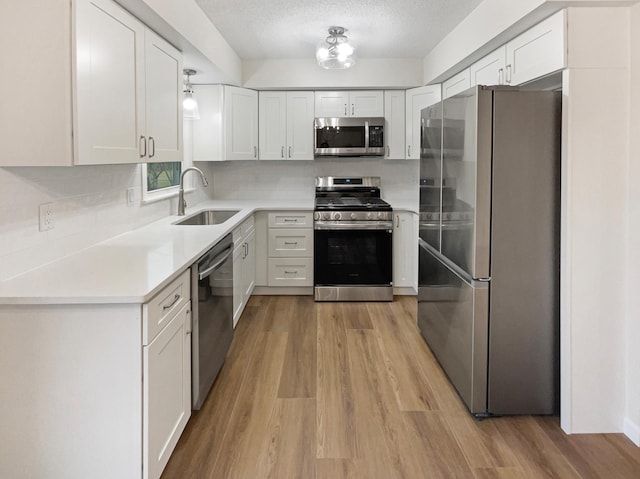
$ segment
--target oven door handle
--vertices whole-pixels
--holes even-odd
[[[392,231],[393,227],[393,221],[383,222],[345,222],[341,221],[339,222],[314,222],[314,230],[387,230]]]

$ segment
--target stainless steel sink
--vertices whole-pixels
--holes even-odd
[[[238,210],[205,210],[185,218],[173,224],[175,225],[214,225],[224,223],[240,211]]]

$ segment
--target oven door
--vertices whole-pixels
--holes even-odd
[[[339,300],[354,301],[363,300],[370,301],[377,300],[388,301],[392,300],[392,229],[354,229],[358,227],[343,229],[319,229],[317,225],[314,234],[314,281],[316,292],[316,300]]]

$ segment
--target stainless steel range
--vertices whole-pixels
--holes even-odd
[[[380,177],[316,177],[314,221],[314,292],[316,301],[393,301],[392,268],[392,250],[393,212],[391,206],[380,198]]]

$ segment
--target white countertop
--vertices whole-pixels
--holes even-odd
[[[313,210],[313,201],[292,203],[282,201],[216,201],[202,202],[192,208],[187,209],[186,216],[208,209],[241,211],[229,220],[219,225],[205,226],[178,226],[173,224],[184,217],[170,216],[143,227],[117,236],[37,269],[0,283],[0,304],[65,304],[142,303],[149,301],[154,295],[189,267],[203,254],[254,212],[262,210]]]
[[[292,202],[267,200],[224,201],[216,200],[201,203],[187,210],[185,217],[203,210],[209,209],[241,211],[223,224],[208,226],[180,226],[172,224],[184,217],[169,216],[148,225],[101,242],[77,253],[0,283],[0,304],[94,304],[145,303],[190,266],[222,238],[233,230],[245,219],[256,211],[310,211],[314,209],[313,200],[298,202],[292,206]],[[397,210],[413,211],[406,205],[392,205]]]

